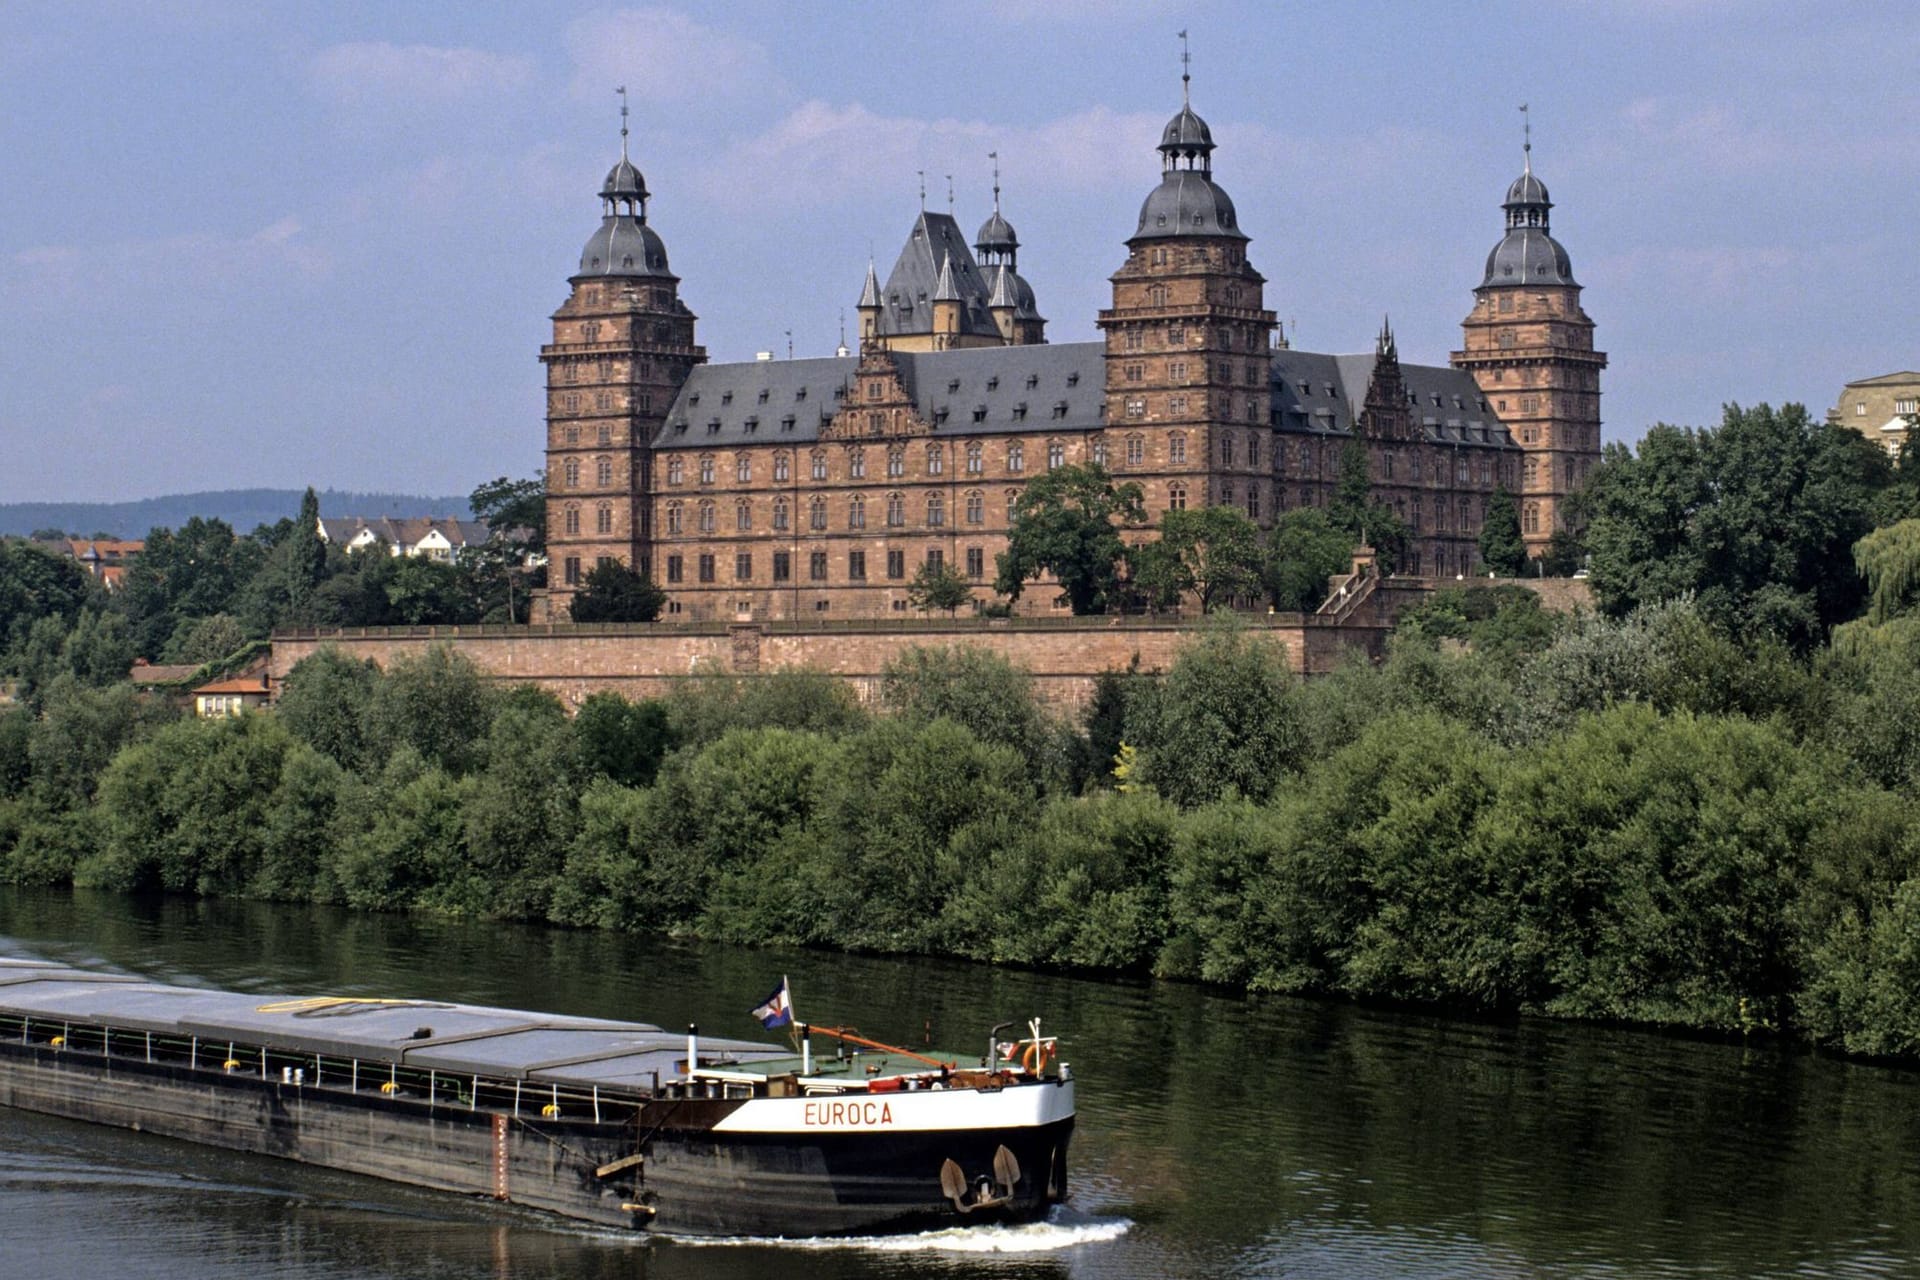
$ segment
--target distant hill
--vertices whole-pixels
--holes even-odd
[[[154,527],[178,528],[194,516],[223,519],[241,534],[296,514],[304,491],[291,489],[242,489],[171,495],[118,503],[0,503],[0,535],[26,535],[39,530],[59,530],[78,536],[104,535],[120,538],[142,538]],[[322,515],[329,517],[374,516],[469,516],[466,496],[440,497],[326,490],[319,494]]]

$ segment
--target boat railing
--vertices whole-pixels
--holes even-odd
[[[602,1124],[634,1121],[649,1098],[644,1092],[445,1071],[397,1062],[292,1050],[242,1040],[131,1029],[14,1013],[0,1015],[0,1042],[97,1058],[104,1062],[144,1063],[218,1077],[241,1077],[307,1090],[347,1094],[436,1109],[498,1112],[521,1118],[588,1120]]]

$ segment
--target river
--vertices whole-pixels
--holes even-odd
[[[1080,1088],[1071,1205],[1054,1224],[860,1245],[640,1241],[482,1202],[0,1109],[0,1277],[110,1276],[120,1280],[547,1276],[725,1280],[737,1277],[1470,1277],[1887,1276],[1920,1274],[1920,1073],[1775,1049],[1540,1021],[1478,1022],[1156,983],[1089,980],[946,962],[737,948],[527,926],[360,915],[311,907],[0,890],[0,954],[46,956],[179,982],[261,992],[408,995],[651,1021],[669,1026],[695,1019],[715,1035],[753,1035],[746,1012],[786,973],[803,1018],[856,1023],[869,1034],[969,1048],[992,1023],[1039,1014],[1063,1039]]]

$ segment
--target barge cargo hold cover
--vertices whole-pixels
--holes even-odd
[[[649,1024],[542,1014],[417,999],[246,995],[166,985],[33,960],[0,960],[0,1104],[504,1201],[618,1227],[675,1234],[809,1236],[1038,1218],[1066,1194],[1066,1153],[1075,1115],[1072,1075],[1037,1031],[1005,1058],[994,1044],[976,1067],[896,1049],[797,1055],[787,1046],[677,1034]]]

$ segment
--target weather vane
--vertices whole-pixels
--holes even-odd
[[[1188,33],[1186,29],[1181,29],[1178,34],[1182,44],[1181,58],[1183,69],[1182,79],[1183,87],[1183,105],[1190,105],[1190,55],[1188,43]]]
[[[1523,151],[1530,158],[1531,143],[1530,138],[1530,108],[1528,103],[1522,103],[1518,108],[1523,117]]]
[[[629,113],[627,91],[626,86],[622,85],[615,90],[621,99],[621,122],[622,154],[623,160],[627,158],[628,118]]]

